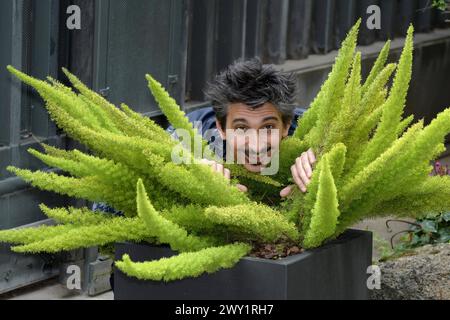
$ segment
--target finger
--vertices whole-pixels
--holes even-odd
[[[303,167],[303,160],[302,158],[298,158],[296,161],[296,166],[297,172],[300,178],[306,187],[310,182],[310,180],[307,175]]]
[[[224,175],[224,166],[221,164],[217,163],[216,166],[215,170],[222,175]]]
[[[310,162],[312,165],[316,163],[316,158],[314,153],[312,149],[309,149],[307,152],[308,157]]]
[[[248,192],[248,188],[246,186],[239,184],[236,185],[236,186],[240,191],[246,193],[244,192]]]
[[[214,162],[211,166],[212,170],[215,172],[222,174],[222,172],[220,172],[220,167],[219,169],[220,164],[216,162]]]
[[[287,187],[282,190],[281,189],[280,196],[283,198],[287,197],[292,193],[294,186],[289,186]]]
[[[224,171],[224,175],[226,179],[230,180],[231,178],[231,174],[230,170],[225,168]]]
[[[215,170],[215,163],[213,162],[209,162],[205,164],[214,172]]]
[[[312,176],[312,169],[311,165],[309,161],[309,158],[307,154],[304,154],[302,157],[302,161],[303,169],[305,172],[309,181]]]
[[[212,165],[214,162],[215,161],[211,161],[207,159],[202,159],[198,162],[201,164],[208,165]]]
[[[291,170],[292,176],[296,184],[302,192],[306,192],[306,187],[301,179],[297,169],[296,165],[293,165],[291,168]]]
[[[297,171],[297,169],[295,165],[294,164],[291,168],[291,172],[294,180],[297,185],[304,194],[306,192],[306,188],[301,179]]]

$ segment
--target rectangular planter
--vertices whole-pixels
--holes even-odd
[[[272,260],[249,257],[242,258],[232,269],[224,269],[212,274],[204,274],[197,278],[190,278],[168,283],[152,281],[144,281],[127,276],[118,269],[114,270],[114,296],[116,300],[126,300],[130,299],[143,300],[258,300],[336,299],[368,299],[367,278],[366,270],[372,263],[372,234],[366,231],[352,230],[347,230],[343,235],[323,246],[297,255],[278,260]],[[175,253],[167,247],[145,244],[123,243],[117,243],[115,247],[117,261],[125,253],[129,254],[133,261],[147,261],[171,256]]]

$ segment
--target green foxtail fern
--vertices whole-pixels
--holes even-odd
[[[270,177],[256,175],[237,165],[227,164],[233,174],[232,183],[203,164],[174,164],[171,152],[180,144],[154,122],[123,104],[118,108],[88,88],[71,73],[64,71],[76,91],[51,78],[41,81],[8,66],[9,71],[40,94],[52,119],[71,137],[89,148],[90,154],[75,150],[68,151],[42,144],[43,150],[28,150],[49,167],[59,168],[63,173],[7,168],[12,172],[38,188],[92,201],[105,202],[124,213],[124,217],[110,216],[84,208],[51,208],[41,205],[42,212],[57,222],[55,226],[0,231],[0,241],[14,244],[13,250],[17,252],[54,252],[124,241],[142,241],[168,245],[179,255],[155,261],[135,263],[126,255],[115,265],[127,274],[142,279],[171,281],[231,267],[250,252],[254,244],[283,241],[307,248],[317,247],[340,234],[348,227],[364,218],[384,215],[415,216],[426,213],[450,210],[450,177],[430,177],[431,162],[444,150],[443,142],[450,129],[450,109],[443,110],[427,127],[420,121],[414,122],[414,116],[402,117],[411,75],[413,56],[413,27],[409,29],[399,64],[386,64],[391,42],[386,43],[366,80],[361,77],[361,52],[355,52],[360,20],[350,31],[339,52],[331,72],[308,110],[300,119],[295,134],[281,141],[279,172]],[[292,182],[290,168],[298,156],[311,147],[318,159],[307,193],[303,194],[296,189],[287,200],[271,206],[252,193],[242,194],[233,184],[242,183],[253,189],[275,194]],[[175,101],[153,77],[147,75],[149,88],[160,108],[175,128],[187,130],[191,138],[190,145],[199,145],[203,151],[208,150],[207,144],[188,120]],[[191,162],[197,159],[194,151],[184,148],[180,151]],[[395,71],[393,86],[387,87]]]

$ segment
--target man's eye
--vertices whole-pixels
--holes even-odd
[[[275,126],[273,125],[267,125],[263,128],[269,130],[275,129]]]
[[[239,134],[243,133],[247,131],[247,128],[245,127],[237,127],[235,130],[237,134]]]

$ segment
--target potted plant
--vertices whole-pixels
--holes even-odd
[[[317,153],[318,161],[307,193],[295,192],[285,201],[276,206],[266,205],[259,194],[243,194],[221,176],[201,164],[176,164],[171,160],[172,151],[180,145],[151,120],[140,115],[124,104],[119,109],[88,88],[73,75],[64,70],[78,93],[55,80],[39,81],[9,66],[9,71],[37,90],[44,99],[52,119],[73,138],[88,146],[94,156],[76,150],[67,151],[44,145],[45,152],[29,151],[50,166],[57,167],[71,175],[13,168],[8,169],[36,187],[97,202],[103,201],[124,213],[124,217],[111,216],[83,208],[51,208],[41,205],[43,211],[58,222],[56,226],[22,230],[0,231],[0,241],[17,244],[11,249],[17,252],[55,252],[90,246],[116,243],[116,297],[129,298],[132,285],[137,285],[142,295],[133,298],[158,298],[146,295],[153,290],[166,297],[186,297],[180,290],[194,294],[199,287],[205,292],[194,297],[278,298],[337,297],[366,298],[364,275],[370,261],[371,239],[367,232],[345,231],[357,221],[367,217],[387,215],[412,216],[425,212],[439,212],[450,208],[450,181],[448,177],[430,177],[430,162],[442,152],[444,138],[450,131],[450,108],[444,111],[425,128],[422,120],[412,125],[413,117],[401,119],[411,75],[413,43],[413,29],[409,29],[399,64],[385,64],[389,51],[389,42],[385,45],[366,82],[361,82],[361,53],[355,53],[359,21],[343,43],[334,67],[317,97],[301,119],[294,136],[284,139],[281,145],[278,174],[270,177],[252,174],[231,163],[236,182],[245,181],[251,190],[278,191],[290,182],[290,166],[301,153],[311,148]],[[174,127],[188,131],[193,143],[201,138],[175,102],[154,78],[148,75],[149,87],[159,106]],[[191,161],[195,154],[184,148],[181,153]],[[386,86],[396,68],[396,75],[389,93]],[[208,146],[204,141],[202,147],[205,155]],[[278,261],[271,259],[277,256],[285,258]]]
[[[195,278],[191,277],[175,281],[141,281],[139,277],[145,278],[145,270],[154,269],[151,265],[163,258],[175,257],[176,253],[167,246],[125,242],[115,244],[116,259],[121,260],[124,255],[135,261],[143,262],[141,271],[136,270],[135,276],[129,276],[116,268],[114,275],[114,298],[121,300],[140,300],[144,299],[159,300],[301,300],[343,299],[360,300],[369,299],[367,268],[372,264],[372,235],[369,231],[348,230],[334,240],[318,248],[306,251],[290,248],[277,250],[276,245],[263,245],[258,253],[262,255],[251,254],[239,260],[232,268],[220,270],[211,274],[203,274]],[[203,252],[193,259],[192,263],[200,263],[202,268],[207,268],[209,261],[215,254],[211,252]],[[284,257],[291,250],[293,255]]]

